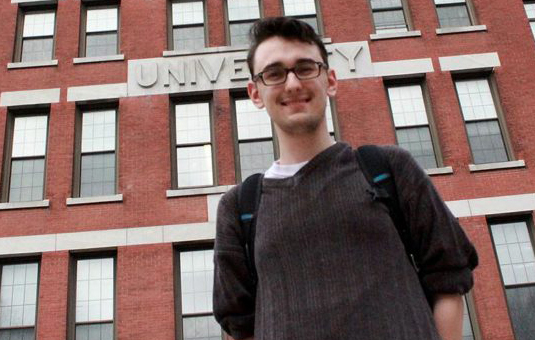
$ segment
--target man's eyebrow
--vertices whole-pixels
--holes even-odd
[[[280,66],[285,67],[285,66],[282,62],[278,61],[269,64],[265,66],[263,70],[273,67],[278,67]],[[301,62],[315,62],[317,61],[311,58],[300,58],[299,60],[298,58],[294,65]]]

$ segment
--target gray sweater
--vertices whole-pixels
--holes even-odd
[[[477,253],[454,217],[446,207],[429,179],[408,152],[394,146],[383,147],[389,158],[404,216],[410,227],[412,240],[421,262],[421,282],[407,257],[402,242],[384,204],[373,200],[368,191],[370,187],[360,169],[350,146],[339,142],[320,153],[293,176],[285,179],[264,179],[256,227],[255,258],[259,281],[256,289],[248,273],[243,245],[245,235],[238,222],[237,201],[237,186],[225,194],[219,203],[215,246],[214,315],[223,328],[237,340],[254,335],[255,340],[322,340],[331,339],[440,340],[422,288],[431,293],[466,293],[473,285],[471,270],[477,265]]]

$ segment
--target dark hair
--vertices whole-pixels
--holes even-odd
[[[249,36],[251,43],[247,57],[247,63],[252,77],[254,74],[253,66],[256,50],[263,41],[276,36],[289,40],[295,40],[311,44],[315,44],[319,49],[323,61],[328,67],[328,61],[327,52],[321,39],[310,25],[298,19],[287,17],[271,17],[258,20],[254,23],[249,32]]]

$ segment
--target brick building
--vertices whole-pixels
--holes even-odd
[[[265,169],[277,156],[277,141],[265,112],[256,110],[246,99],[247,68],[245,62],[247,28],[258,17],[285,15],[298,17],[314,26],[327,44],[330,63],[340,79],[338,97],[330,102],[327,114],[333,138],[353,144],[398,144],[409,149],[429,174],[481,255],[474,289],[466,296],[465,339],[535,339],[535,275],[533,211],[535,207],[535,134],[533,82],[535,78],[535,1],[505,0],[114,0],[1,0],[0,5],[0,271],[0,339],[221,339],[221,332],[211,317],[211,262],[216,204],[222,193],[251,173]]]

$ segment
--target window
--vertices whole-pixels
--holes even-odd
[[[42,200],[44,195],[45,162],[46,156],[48,115],[37,114],[35,115],[14,115],[8,128],[8,143],[5,144],[11,152],[6,154],[4,172],[4,180],[3,201],[12,202],[22,202]]]
[[[174,120],[175,124],[175,150],[172,151],[176,157],[173,163],[177,165],[174,173],[176,187],[180,188],[185,187],[208,186],[214,185],[212,134],[210,108],[210,102],[203,102],[183,103],[175,105]]]
[[[114,108],[94,110],[82,108],[80,110],[79,121],[82,120],[77,125],[78,144],[75,171],[75,186],[74,195],[80,197],[99,196],[112,195],[116,193],[116,116],[117,114]]]
[[[114,269],[115,265],[115,261],[114,257],[103,257],[99,258],[95,258],[75,259],[76,266],[75,270],[76,276],[75,300],[74,337],[71,339],[98,340],[110,340],[114,339],[114,307],[115,285],[114,280],[115,274]]]
[[[532,339],[535,332],[535,325],[533,322],[533,306],[535,306],[535,259],[533,247],[533,236],[532,224],[528,224],[528,220],[516,220],[518,221],[499,222],[490,224],[491,232],[500,268],[502,279],[505,289],[510,316],[512,321],[515,334],[517,340],[525,340]]]
[[[408,27],[406,17],[406,13],[404,13],[404,5],[401,0],[371,0],[371,5],[373,18],[375,25],[375,29],[376,33],[385,33],[404,32],[408,31]]]
[[[474,328],[472,322],[476,318],[471,314],[473,314],[472,305],[468,304],[468,300],[470,293],[466,293],[468,294],[463,296],[463,307],[464,305],[463,314],[462,340],[476,340],[475,335]]]
[[[317,18],[316,4],[314,0],[283,0],[284,15],[294,17],[303,21],[304,21],[314,28],[319,35],[321,33]]]
[[[81,44],[81,55],[87,57],[92,57],[114,55],[118,54],[118,45],[119,7],[116,5],[94,6],[84,5],[83,17],[84,27],[82,31],[83,36]]]
[[[438,167],[437,156],[435,150],[434,140],[436,140],[433,129],[430,128],[429,119],[429,115],[425,104],[422,89],[422,85],[418,84],[394,86],[387,86],[389,101],[394,123],[397,141],[399,146],[407,149],[420,165],[426,169]]]
[[[172,2],[171,7],[172,5],[172,50],[197,50],[205,47],[204,6],[203,1],[182,1],[178,2]]]
[[[455,27],[470,26],[473,24],[470,11],[470,8],[466,2],[470,0],[434,0],[435,2],[439,23],[441,28],[450,27]]]
[[[25,62],[48,61],[53,59],[54,54],[55,21],[56,13],[55,9],[31,10],[20,9],[18,31],[17,36],[14,61],[19,62]]]
[[[38,262],[28,262],[30,263],[7,264],[2,264],[0,274],[1,278],[0,295],[0,339],[10,339],[31,340],[35,340],[35,327],[37,304],[39,267]]]
[[[527,16],[529,20],[531,29],[534,36],[535,38],[535,1],[524,1],[524,6]]]
[[[271,166],[275,158],[275,147],[273,139],[273,132],[270,117],[265,109],[257,109],[250,99],[237,99],[234,101],[236,113],[237,133],[239,156],[239,167],[240,179],[243,180],[252,174],[265,171]]]
[[[489,83],[489,78],[480,79],[458,80],[455,83],[460,104],[465,123],[474,163],[478,164],[509,161],[509,159],[504,140],[501,124]]]
[[[335,124],[334,119],[334,115],[332,111],[330,100],[328,97],[326,103],[326,116],[327,128],[330,135],[333,140],[334,141],[338,140],[338,137],[335,131],[335,127],[334,126]]]
[[[241,45],[249,45],[248,34],[249,30],[255,20],[260,18],[260,11],[259,0],[227,0],[227,9],[229,25],[229,31],[230,45],[234,46]]]
[[[213,315],[212,306],[212,296],[214,275],[213,258],[213,250],[192,250],[179,252],[179,258],[180,267],[178,271],[180,276],[179,291],[180,300],[177,304],[179,310],[177,314],[180,318],[177,323],[178,339],[187,340],[201,339],[206,340],[221,340],[223,335],[221,328],[217,323]]]

